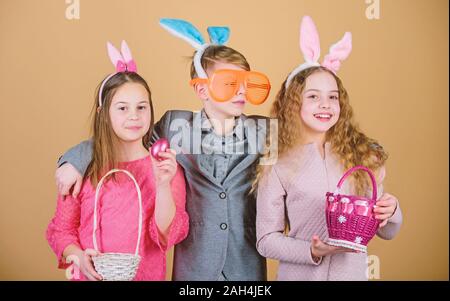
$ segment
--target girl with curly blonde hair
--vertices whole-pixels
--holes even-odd
[[[382,192],[382,184],[385,174],[384,164],[388,156],[382,147],[373,139],[368,137],[359,130],[353,118],[353,112],[349,102],[349,97],[341,81],[336,75],[342,61],[348,56],[351,50],[351,33],[346,33],[343,39],[331,47],[322,64],[317,63],[320,53],[319,41],[315,25],[308,16],[302,20],[300,43],[306,62],[290,73],[277,95],[271,111],[271,118],[278,119],[278,161],[272,166],[260,166],[253,186],[257,193],[257,249],[263,256],[280,261],[278,276],[278,280],[367,280],[367,254],[342,247],[327,245],[328,234],[325,216],[325,196],[327,191],[333,191],[344,171],[356,165],[363,165],[375,172],[381,197],[376,204],[375,214],[381,225],[376,235],[384,239],[392,239],[399,231],[402,221],[402,216],[398,201],[394,196]],[[356,172],[341,188],[341,193],[367,195],[370,191],[371,187],[365,174]]]

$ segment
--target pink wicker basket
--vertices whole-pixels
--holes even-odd
[[[377,198],[377,187],[375,178],[372,172],[367,168],[363,166],[357,166],[348,170],[342,177],[337,185],[337,189],[334,193],[328,192],[326,195],[326,216],[329,238],[328,245],[344,247],[367,253],[367,245],[376,233],[379,227],[379,220],[375,219],[375,215],[373,211]],[[371,179],[373,189],[371,199],[365,197],[349,195],[340,195],[340,189],[344,181],[350,174],[357,170],[363,170],[367,172]]]

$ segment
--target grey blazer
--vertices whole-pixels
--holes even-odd
[[[244,130],[249,140],[254,140],[255,134],[260,136],[256,142],[258,150],[247,148],[242,160],[228,174],[221,184],[213,177],[202,169],[202,163],[206,157],[214,154],[203,154],[198,151],[200,146],[195,144],[198,140],[196,136],[199,132],[196,121],[200,120],[200,112],[182,111],[175,110],[166,112],[164,116],[155,125],[151,143],[164,136],[172,143],[170,147],[177,150],[177,162],[183,167],[186,180],[186,209],[190,218],[189,233],[186,239],[175,246],[173,274],[173,279],[187,281],[196,280],[213,281],[218,280],[223,273],[228,280],[236,281],[243,280],[253,281],[266,280],[266,260],[256,251],[256,197],[249,194],[259,156],[256,152],[261,150],[265,142],[265,127],[260,125],[256,122],[245,122],[268,119],[261,116],[241,116],[244,122]],[[92,153],[90,141],[85,141],[70,150],[60,158],[59,163],[69,162],[83,174],[91,159]],[[250,143],[254,146],[255,140]]]

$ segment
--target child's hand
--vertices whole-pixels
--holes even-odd
[[[319,237],[315,234],[312,238],[311,247],[311,255],[314,257],[318,258],[329,255],[348,252],[352,253],[356,253],[357,251],[348,248],[332,246],[325,243],[321,241]],[[315,260],[317,263],[318,261]]]
[[[398,202],[397,198],[385,192],[377,202],[376,205],[377,206],[374,210],[375,214],[375,218],[380,220],[380,223],[379,227],[383,227],[388,223],[388,219],[393,215],[397,207]]]
[[[69,163],[66,163],[59,167],[56,171],[55,175],[56,183],[58,189],[58,193],[64,196],[69,195],[71,187],[75,184],[71,195],[75,198],[80,191],[81,186],[83,179],[82,175]]]
[[[153,169],[157,185],[160,184],[168,184],[172,180],[176,173],[177,167],[176,157],[176,153],[173,149],[168,149],[164,152],[159,152],[158,155],[164,160],[158,161],[152,156],[150,156],[152,161]]]
[[[102,280],[102,276],[97,273],[94,267],[92,257],[100,255],[96,250],[92,249],[87,249],[83,251],[81,249],[77,251],[75,255],[79,258],[79,268],[82,273],[91,281],[98,281]]]

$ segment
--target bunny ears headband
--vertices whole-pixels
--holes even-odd
[[[336,74],[340,67],[342,61],[348,57],[352,49],[352,36],[350,32],[346,32],[341,40],[330,47],[329,52],[324,58],[323,62],[321,64],[318,62],[320,55],[320,42],[318,32],[312,18],[308,16],[304,16],[301,23],[300,30],[300,48],[304,56],[305,62],[292,71],[286,81],[285,87],[287,89],[294,76],[305,69],[316,66],[322,66],[330,70]]]
[[[212,45],[224,45],[228,41],[230,32],[229,27],[208,27],[207,29],[210,39],[210,43],[205,42],[200,32],[190,23],[186,21],[178,19],[170,19],[164,18],[159,21],[161,26],[175,36],[180,38],[186,41],[196,49],[196,52],[194,56],[194,67],[199,78],[207,78],[207,75],[201,64],[201,58],[206,48]]]
[[[120,72],[132,72],[137,73],[137,67],[127,43],[123,40],[121,44],[121,52],[117,49],[109,42],[107,42],[107,48],[109,57],[112,63],[115,67],[116,72],[111,74],[103,81],[99,90],[99,99],[98,97],[99,104],[101,108],[103,99],[102,98],[102,93],[104,86],[108,80],[116,74]]]

